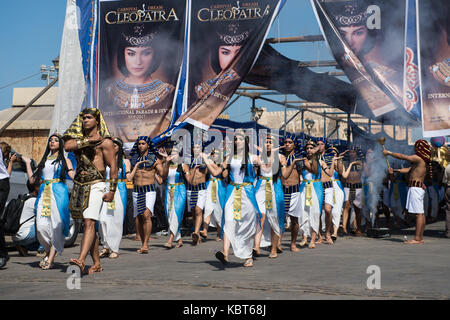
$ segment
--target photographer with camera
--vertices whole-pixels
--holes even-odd
[[[9,193],[10,189],[10,185],[9,180],[11,174],[13,162],[18,158],[15,154],[11,155],[11,146],[5,142],[0,142],[0,217],[3,212]],[[4,267],[9,259],[8,253],[6,248],[3,227],[0,223],[0,268]]]

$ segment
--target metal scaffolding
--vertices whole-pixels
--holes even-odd
[[[260,119],[261,114],[258,116],[254,113],[262,111],[254,106],[257,99],[284,106],[284,123],[278,128],[285,130],[288,124],[301,113],[301,130],[304,131],[305,127],[305,119],[304,114],[307,112],[322,116],[324,124],[323,133],[324,137],[329,138],[336,133],[339,139],[339,130],[344,122],[347,128],[345,132],[348,144],[352,141],[351,119],[359,121],[357,125],[364,128],[370,134],[374,126],[380,126],[383,132],[386,126],[382,123],[373,123],[371,119],[358,115],[352,115],[349,113],[341,111],[319,111],[315,109],[337,109],[337,107],[322,103],[299,100],[287,100],[287,95],[265,87],[257,86],[241,85],[235,93],[236,97],[225,107],[224,111],[237,101],[241,97],[246,97],[252,99],[252,119]],[[272,44],[299,42],[316,42],[325,41],[322,35],[310,35],[306,36],[275,38],[268,38],[265,43]],[[302,67],[334,67],[339,70],[340,68],[336,61],[322,60],[324,61],[301,61],[298,65]],[[335,121],[336,125],[329,134],[327,131],[326,118]],[[327,74],[333,76],[345,76],[344,72],[340,71],[328,71]],[[294,115],[287,119],[287,109],[293,109],[298,111]],[[280,95],[284,96],[284,101],[279,101],[266,97],[268,96],[278,96]],[[396,139],[396,127],[394,124],[393,129],[393,138]],[[406,139],[408,142],[409,134],[409,129],[406,125]],[[361,124],[360,120],[367,120]]]

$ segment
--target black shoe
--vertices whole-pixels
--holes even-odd
[[[228,263],[228,262],[225,258],[224,254],[220,251],[216,252],[215,256],[223,265],[227,265]]]

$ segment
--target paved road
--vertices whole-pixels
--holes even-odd
[[[38,268],[38,258],[34,256],[20,257],[16,251],[10,252],[11,257],[5,269],[0,270],[0,299],[162,299],[166,300],[187,299],[201,300],[218,299],[278,299],[282,300],[299,299],[450,299],[450,239],[443,238],[444,222],[440,221],[426,227],[424,245],[410,246],[402,244],[405,235],[412,237],[414,228],[403,230],[386,239],[360,238],[351,237],[339,238],[335,245],[319,245],[314,249],[302,248],[300,252],[294,254],[288,250],[290,234],[286,233],[283,238],[284,252],[276,259],[268,259],[268,251],[262,251],[262,256],[256,260],[254,268],[242,268],[242,262],[234,256],[230,256],[231,264],[225,270],[213,255],[222,246],[212,238],[196,247],[190,246],[190,239],[186,238],[183,248],[168,250],[163,247],[168,237],[162,235],[151,241],[149,255],[140,255],[136,253],[139,243],[128,238],[123,239],[119,258],[115,260],[102,259],[104,272],[81,277],[80,290],[67,288],[67,270],[69,258],[76,257],[80,249],[78,240],[76,246],[66,249],[62,255],[56,258],[56,269],[45,271]],[[367,285],[367,268],[371,265],[379,265],[381,273],[381,289],[368,290]],[[92,263],[89,257],[86,264]]]

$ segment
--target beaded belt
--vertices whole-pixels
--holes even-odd
[[[241,207],[242,195],[242,187],[253,185],[250,183],[235,183],[231,182],[230,184],[235,187],[234,197],[233,206],[233,219],[239,221],[243,220],[242,219]]]
[[[362,187],[362,183],[354,183],[356,184],[348,183],[344,183],[344,187],[346,188],[355,189],[361,189]]]
[[[205,182],[195,185],[187,184],[187,190],[192,191],[198,191],[206,189],[206,183]]]
[[[323,189],[333,188],[333,184],[332,181],[327,181],[329,182],[324,182],[322,183]]]
[[[153,184],[149,184],[151,185],[140,186],[136,186],[136,184],[133,188],[133,192],[139,193],[143,193],[152,192],[156,191],[155,185]]]
[[[426,188],[425,184],[423,182],[419,181],[412,181],[408,182],[408,187],[416,187],[421,188],[425,190]]]
[[[117,179],[116,182],[127,182],[127,180],[125,179]],[[110,183],[113,181],[110,179],[106,179],[105,182]]]
[[[300,184],[296,184],[298,185],[288,186],[289,187],[283,186],[283,190],[285,194],[289,194],[299,192],[300,190]]]

